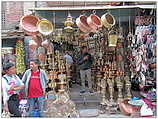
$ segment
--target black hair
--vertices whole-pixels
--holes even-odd
[[[87,46],[82,46],[81,49],[87,48]]]
[[[12,67],[16,65],[15,64],[11,62],[8,62],[4,64],[3,69],[3,70],[7,70]]]
[[[30,62],[34,62],[34,63],[39,65],[40,63],[41,62],[37,59],[31,59]]]

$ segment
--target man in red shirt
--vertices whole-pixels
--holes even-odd
[[[31,60],[30,63],[30,69],[27,70],[24,75],[22,79],[25,84],[25,91],[27,98],[28,96],[29,106],[29,116],[32,117],[33,117],[33,111],[35,107],[35,102],[37,102],[40,114],[40,115],[38,116],[43,117],[45,116],[43,112],[44,110],[44,99],[46,98],[44,98],[46,86],[48,79],[47,75],[44,70],[40,69],[39,68],[39,63],[38,59],[34,59],[36,60]]]

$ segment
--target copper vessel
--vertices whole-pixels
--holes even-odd
[[[93,15],[92,13],[87,19],[87,22],[90,27],[95,31],[102,26],[101,23],[101,22],[100,18],[96,15],[95,16],[95,11],[93,11]]]
[[[92,29],[90,27],[87,22],[87,17],[83,15],[80,15],[76,20],[76,24],[81,31],[86,33],[91,32]]]
[[[31,15],[26,15],[28,16],[23,16],[20,20],[20,27],[22,27],[22,28],[27,35],[37,35],[38,31],[37,27],[36,26],[37,22],[38,24],[39,18],[38,17]]]
[[[129,99],[128,101],[128,99],[124,100],[123,101],[119,103],[119,108],[122,113],[126,115],[129,115],[133,113],[134,112],[133,107],[132,105],[128,104]]]
[[[121,102],[119,102],[119,107],[121,112],[126,115],[134,115],[135,113],[140,111],[141,107],[142,106],[135,106],[128,103],[129,99],[126,99]]]
[[[109,13],[104,14],[101,18],[101,24],[105,27],[109,29],[113,26],[115,25],[115,18]]]

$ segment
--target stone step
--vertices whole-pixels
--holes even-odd
[[[99,103],[75,103],[76,105],[76,109],[88,109],[86,108],[93,109],[99,109],[99,104],[101,103],[97,102]]]
[[[100,103],[101,100],[88,100],[84,99],[86,100],[82,99],[84,100],[76,99],[71,99],[73,102],[78,103],[86,103],[84,102],[89,103]]]
[[[86,93],[75,92],[71,92],[70,95],[70,97],[78,97],[76,98],[85,97],[101,97],[101,94],[97,93],[98,92],[90,93],[86,92]]]

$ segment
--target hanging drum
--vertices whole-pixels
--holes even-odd
[[[31,15],[26,15],[28,16],[23,16],[20,20],[20,27],[22,27],[22,28],[27,35],[37,35],[38,31],[38,30],[36,26],[37,22],[38,24],[39,19],[35,16]]]
[[[91,29],[87,22],[87,17],[83,15],[81,15],[76,19],[76,23],[78,27],[81,31],[86,33],[91,32]]]
[[[93,15],[92,13],[87,19],[87,22],[90,27],[95,31],[102,26],[101,23],[101,22],[100,18],[96,15],[95,16],[95,11],[93,11]]]
[[[109,13],[104,14],[101,18],[101,24],[105,27],[109,29],[113,26],[115,25],[115,18]]]
[[[117,43],[118,36],[116,32],[117,31],[111,30],[108,35],[108,46],[112,47],[110,46],[116,47]]]
[[[53,31],[53,26],[51,22],[46,19],[43,19],[39,21],[37,25],[37,27],[40,33],[44,35],[48,35],[52,33]]]

